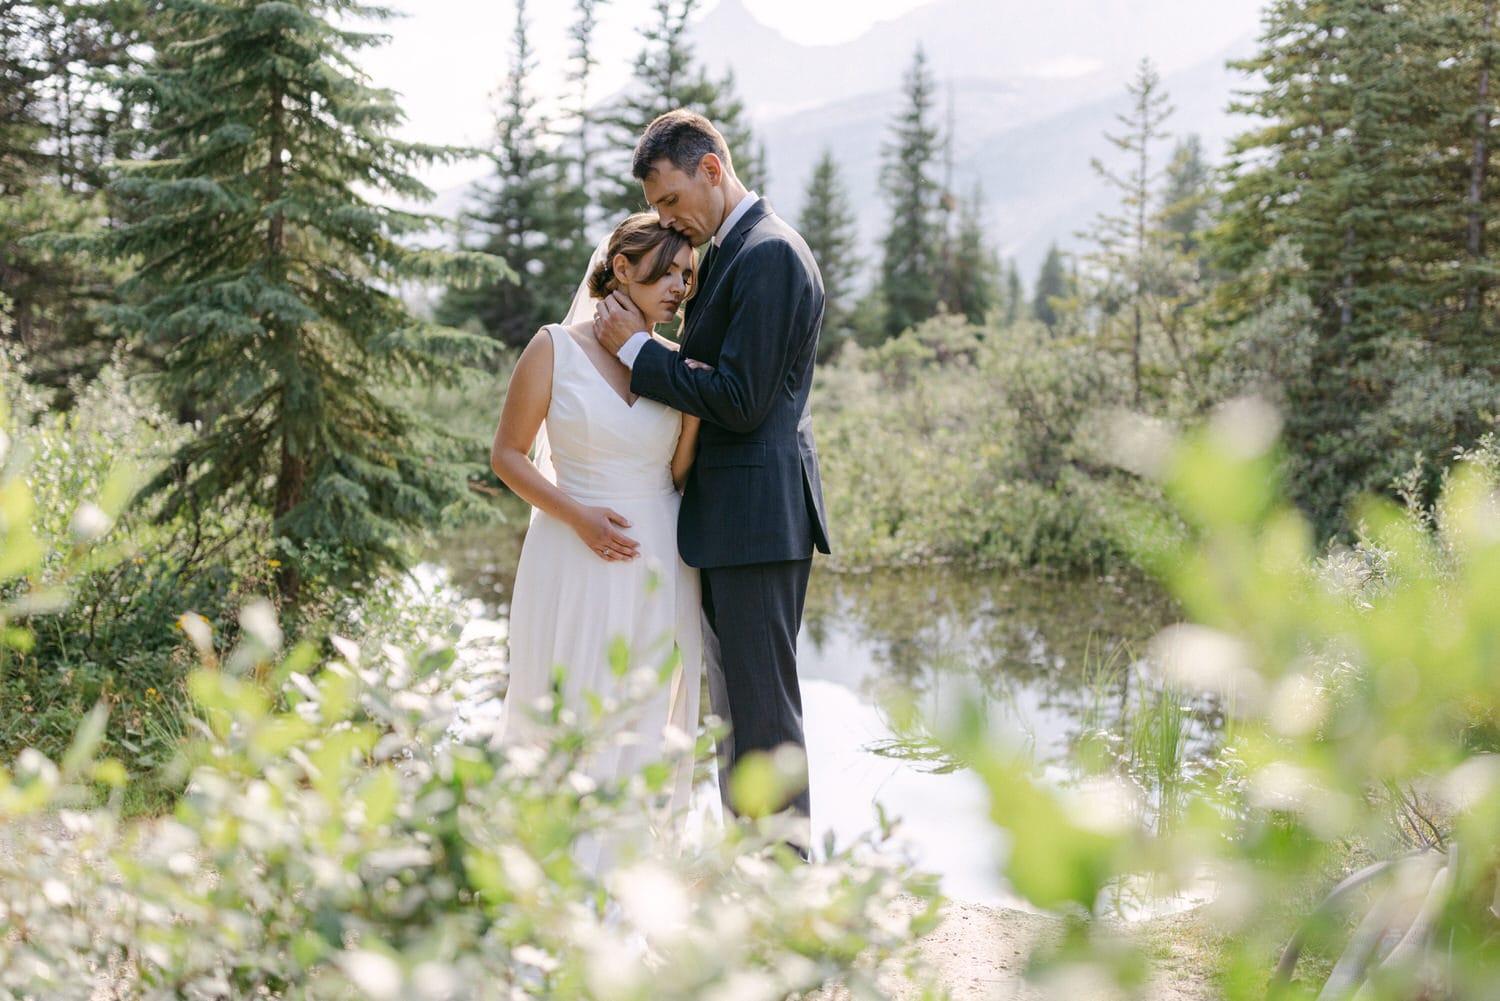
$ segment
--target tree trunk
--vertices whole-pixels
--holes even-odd
[[[1491,114],[1490,102],[1491,36],[1493,29],[1496,0],[1487,0],[1482,27],[1481,58],[1474,117],[1474,134],[1468,203],[1467,253],[1470,265],[1476,269],[1466,292],[1465,311],[1469,328],[1477,336],[1483,326],[1485,291],[1485,282],[1477,267],[1484,253],[1483,182],[1486,174],[1489,154],[1487,139]]]
[[[292,445],[284,385],[280,404],[281,438],[280,461],[277,476],[273,509],[273,525],[302,502],[308,471],[306,458],[295,451]],[[267,163],[267,201],[274,204],[282,195],[285,167],[283,156],[285,143],[284,132],[285,96],[276,91],[271,98],[270,116],[271,124],[270,150]],[[284,610],[295,611],[299,600],[302,576],[293,559],[283,559],[276,575],[278,589]],[[278,210],[269,219],[267,234],[267,254],[273,261],[285,254],[285,214]],[[273,340],[285,335],[273,313],[261,318]]]

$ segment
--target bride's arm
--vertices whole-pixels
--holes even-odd
[[[546,416],[550,403],[554,349],[551,332],[545,329],[534,336],[523,351],[513,371],[491,451],[491,468],[514,493],[531,505],[572,527],[594,552],[608,558],[629,559],[637,554],[638,544],[617,530],[630,527],[629,520],[608,508],[583,506],[560,490],[537,470],[527,455]]]
[[[676,488],[680,493],[684,488],[687,476],[695,457],[700,420],[687,414],[683,414],[681,431],[677,446],[671,461],[671,477]]]

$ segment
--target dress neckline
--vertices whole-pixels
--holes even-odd
[[[639,399],[639,395],[635,395],[633,399],[621,394],[614,385],[594,361],[590,354],[579,344],[571,331],[565,326],[558,324],[557,329],[561,331],[562,335],[572,342],[572,346],[582,355],[585,362],[590,367],[612,396],[629,409],[633,409],[635,404]]]

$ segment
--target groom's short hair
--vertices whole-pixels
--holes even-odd
[[[723,136],[705,116],[685,109],[677,109],[658,116],[648,125],[634,151],[632,174],[638,180],[646,180],[660,160],[667,159],[677,168],[691,175],[695,173],[704,155],[714,153],[729,171],[733,170],[729,150]]]

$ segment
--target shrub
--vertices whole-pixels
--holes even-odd
[[[1040,786],[977,717],[948,728],[948,746],[986,777],[994,816],[1013,836],[1006,874],[1033,902],[1078,915],[1073,934],[1039,969],[1093,970],[1138,984],[1140,959],[1120,952],[1093,922],[1113,887],[1146,877],[1161,895],[1210,882],[1216,898],[1206,913],[1222,935],[1221,985],[1228,999],[1262,998],[1269,984],[1298,996],[1399,998],[1489,998],[1500,974],[1500,927],[1492,907],[1500,877],[1500,771],[1490,750],[1497,703],[1493,653],[1500,645],[1500,524],[1495,481],[1478,462],[1450,475],[1431,534],[1417,519],[1385,502],[1369,502],[1362,512],[1373,573],[1349,574],[1346,556],[1330,560],[1315,551],[1310,526],[1280,495],[1274,419],[1266,409],[1244,403],[1228,409],[1177,447],[1163,468],[1165,489],[1190,530],[1156,549],[1150,561],[1181,603],[1189,622],[1166,632],[1153,647],[1163,680],[1189,696],[1215,698],[1233,722],[1219,759],[1219,779],[1178,790],[1177,823],[1155,831],[1142,822],[1152,811],[1127,781],[1104,778],[1065,791]],[[1290,980],[1304,944],[1334,960],[1322,985]],[[1310,906],[1364,852],[1386,861],[1358,874],[1325,907]],[[1299,901],[1311,917],[1275,978],[1276,954],[1293,930]]]

